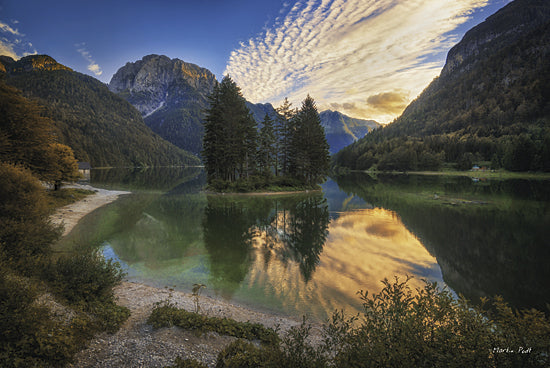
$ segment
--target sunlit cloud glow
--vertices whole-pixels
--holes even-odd
[[[277,104],[286,96],[296,105],[309,93],[315,98],[320,108],[340,107],[346,113],[356,117],[388,122],[398,116],[409,102],[417,96],[440,71],[444,64],[446,53],[458,40],[458,36],[452,32],[469,19],[474,10],[487,5],[488,0],[303,0],[284,7],[285,12],[259,35],[243,43],[231,53],[225,73],[230,75],[240,86],[245,97],[253,102],[271,102]]]
[[[100,66],[95,62],[90,53],[86,48],[86,44],[84,43],[80,43],[78,44],[74,44],[77,49],[77,50],[81,55],[88,63],[87,69],[91,72],[96,76],[100,76],[103,72]]]
[[[37,53],[31,44],[25,41],[25,35],[18,30],[18,29],[11,26],[6,22],[0,20],[0,55],[5,55],[17,60],[22,56],[32,55]],[[16,19],[10,22],[14,25],[19,23]]]

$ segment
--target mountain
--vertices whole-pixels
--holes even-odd
[[[59,142],[71,146],[78,161],[89,161],[94,167],[107,166],[138,166],[198,164],[198,158],[174,146],[152,132],[145,124],[138,111],[127,102],[113,93],[101,82],[89,76],[76,72],[58,63],[51,57],[44,55],[31,55],[17,61],[5,56],[0,57],[0,70],[7,70],[2,74],[6,83],[22,90],[25,97],[34,99],[44,107],[44,114],[54,121]]]
[[[207,69],[176,59],[171,59],[166,56],[156,55],[149,55],[133,63],[129,62],[115,73],[109,84],[109,89],[125,99],[138,109],[142,115],[146,124],[155,132],[165,139],[177,146],[198,155],[202,148],[202,138],[204,131],[202,122],[203,112],[208,106],[208,97],[217,82],[214,74]]]
[[[269,102],[264,104],[260,103],[254,104],[250,102],[246,101],[246,106],[250,111],[253,117],[256,122],[261,124],[264,121],[266,113],[271,119],[275,120],[277,116],[277,113],[274,108]]]
[[[208,97],[217,82],[214,75],[207,69],[162,55],[148,55],[135,62],[129,62],[115,73],[109,84],[109,89],[125,99],[140,111],[146,124],[155,132],[165,139],[179,147],[199,155],[202,149],[202,138],[204,134],[203,119],[204,110],[209,107]],[[320,114],[323,125],[327,133],[327,139],[333,153],[362,137],[371,130],[379,126],[377,122],[351,118],[338,112],[327,111]],[[247,107],[260,126],[267,114],[274,120],[278,114],[270,103],[265,104],[246,102]]]
[[[319,114],[321,120],[321,124],[325,130],[326,137],[330,147],[330,153],[333,154],[352,143],[363,137],[372,130],[381,126],[382,125],[373,120],[367,120],[352,118],[337,111],[325,110]]]
[[[354,169],[367,169],[371,167],[386,170],[430,169],[439,167],[444,161],[463,169],[472,168],[472,163],[487,162],[494,168],[502,167],[515,171],[537,170],[550,171],[550,46],[550,2],[543,0],[515,0],[466,33],[462,40],[449,51],[446,63],[440,75],[405,110],[402,115],[393,122],[337,153],[333,161],[334,165]]]

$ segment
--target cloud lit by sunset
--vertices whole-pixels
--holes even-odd
[[[231,53],[225,72],[231,75],[241,87],[246,98],[254,102],[271,102],[277,104],[286,96],[296,105],[309,93],[316,99],[320,107],[336,109],[355,117],[373,119],[386,124],[399,115],[410,101],[418,95],[440,71],[444,64],[446,53],[458,40],[455,30],[469,19],[473,11],[487,5],[487,0],[431,0],[423,1],[307,0],[300,1],[284,10],[280,18],[258,35],[244,43]]]

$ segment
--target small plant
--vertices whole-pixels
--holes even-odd
[[[206,285],[202,284],[199,283],[198,285],[197,283],[193,285],[192,292],[193,297],[195,305],[195,313],[199,313],[200,311],[199,299],[203,288],[206,288]]]
[[[208,367],[204,364],[194,359],[185,359],[178,356],[175,360],[174,365],[168,366],[164,368],[206,368]]]
[[[242,322],[227,318],[209,317],[177,308],[172,303],[165,303],[156,305],[147,321],[155,328],[175,326],[190,330],[194,330],[200,332],[214,332],[225,335],[252,340],[259,340],[264,343],[270,344],[279,342],[279,337],[275,331],[258,323]]]

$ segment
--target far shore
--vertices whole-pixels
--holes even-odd
[[[314,193],[322,191],[320,187],[319,189],[314,189],[295,191],[277,191],[255,192],[217,192],[205,191],[204,193],[208,195],[216,195],[221,196],[225,195],[230,196],[271,196],[280,195],[297,194],[310,193]]]
[[[75,363],[69,367],[134,367],[141,366],[162,367],[172,364],[176,356],[199,359],[210,367],[214,367],[217,354],[225,346],[234,339],[214,334],[199,336],[192,332],[182,330],[177,327],[154,329],[147,323],[147,319],[156,303],[167,301],[192,312],[195,306],[192,294],[167,288],[160,288],[140,283],[125,281],[114,289],[119,304],[130,309],[132,315],[116,334],[102,334],[93,338],[87,348],[77,354]],[[220,299],[201,295],[200,300],[201,313],[211,316],[226,317],[244,322],[248,321],[260,323],[268,327],[277,328],[281,334],[300,324],[299,319],[277,314],[261,312]],[[131,192],[98,189],[85,184],[75,184],[70,186],[93,191],[96,193],[76,202],[58,209],[52,216],[52,222],[65,225],[63,236],[67,235],[81,218],[98,208],[114,201],[120,196]],[[272,195],[272,193],[236,193],[240,195]],[[317,325],[313,331],[320,331]]]

